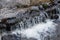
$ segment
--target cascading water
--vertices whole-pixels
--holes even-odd
[[[19,24],[21,28],[28,28],[36,24],[40,23],[40,22],[44,22],[47,19],[48,16],[47,13],[46,13],[43,11],[43,12],[34,12],[29,15],[29,14],[25,13],[25,15],[23,14],[23,17],[22,18],[18,18],[18,20],[20,20]],[[34,14],[34,13],[36,13]],[[35,14],[37,14],[35,15]],[[19,14],[18,14],[19,15]],[[26,14],[27,14],[27,15]],[[28,18],[29,17],[29,18]],[[21,19],[21,20],[20,20]]]
[[[26,21],[24,19],[25,23],[22,20],[19,24],[20,25],[21,30],[17,29],[15,31],[12,32],[12,34],[16,34],[17,35],[17,34],[21,34],[21,37],[26,37],[27,39],[30,39],[30,38],[35,38],[36,40],[55,40],[56,36],[58,36],[56,35],[56,26],[57,24],[53,23],[53,20],[47,20],[46,16],[48,17],[48,15],[45,14],[45,12],[39,12],[41,14],[32,18],[32,17],[29,18],[28,20],[26,19]],[[53,34],[54,39],[50,37],[52,37]],[[21,38],[21,40],[24,40]],[[24,25],[24,24],[26,24]],[[31,15],[30,15],[31,16]],[[50,38],[51,38],[51,39]]]
[[[8,33],[4,33],[2,34],[2,40],[56,40],[56,37],[57,37],[57,32],[56,31],[57,29],[56,29],[57,24],[56,23],[54,23],[55,20],[52,19],[51,20],[49,15],[50,14],[43,10],[41,11],[41,10],[39,10],[39,7],[38,10],[36,10],[35,9],[31,12],[31,10],[29,10],[27,12],[21,13],[21,12],[18,12],[18,11],[13,13],[17,13],[16,18],[15,20],[17,23],[15,25],[11,26],[11,32]],[[58,13],[60,13],[60,9],[57,6],[56,9],[58,11]],[[14,20],[11,21],[10,22],[14,21]],[[54,16],[55,14],[53,14]],[[57,15],[60,16],[60,15]],[[11,36],[13,36],[11,37]],[[58,6],[58,5],[57,5]],[[54,13],[54,12],[53,12]],[[9,22],[9,21],[8,22]],[[6,31],[5,31],[6,32]]]

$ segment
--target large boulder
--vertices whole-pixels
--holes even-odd
[[[20,5],[25,5],[29,6],[32,5],[36,5],[42,2],[43,3],[48,3],[46,2],[50,3],[50,0],[0,0],[0,4],[4,7],[15,7],[17,5],[22,6]]]

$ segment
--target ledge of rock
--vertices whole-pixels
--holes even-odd
[[[50,3],[52,1],[48,0],[0,0],[0,5],[3,7],[12,7],[19,6],[17,7],[21,6],[19,7],[23,6],[26,6],[35,5],[43,3]]]

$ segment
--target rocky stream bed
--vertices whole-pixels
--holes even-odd
[[[1,5],[0,6],[1,6],[0,13],[0,40],[60,40],[60,1],[58,0],[57,1],[55,0],[54,3],[50,4],[43,4],[27,7],[29,8],[19,8],[19,6],[14,6],[15,4],[11,7],[10,7],[12,4],[9,6],[10,5],[4,6],[7,4],[1,3],[1,0],[0,3],[1,4],[4,4],[3,6]]]

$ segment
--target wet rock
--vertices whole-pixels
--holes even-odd
[[[11,31],[11,26],[15,25],[16,23],[16,18],[3,18],[5,19],[1,19],[0,26],[1,31],[3,29],[5,29],[7,31]]]
[[[60,3],[60,1],[57,2]]]
[[[55,16],[51,16],[51,19],[58,19],[60,17],[57,15],[53,15]]]
[[[14,34],[12,35],[11,33],[10,35],[6,35],[2,36],[2,38],[0,39],[5,40],[20,40],[21,38]],[[21,35],[20,34],[20,36],[21,36]]]
[[[5,29],[6,25],[0,22],[0,30],[3,29]]]
[[[55,3],[59,3],[60,0],[54,0]]]
[[[39,10],[38,6],[33,6],[29,8],[31,9],[29,10],[34,10],[39,11]]]
[[[50,5],[48,4],[42,4],[43,8],[46,9],[50,7]]]
[[[38,39],[32,38],[27,39],[30,40],[36,40]]]
[[[60,17],[56,14],[59,14],[59,11],[55,9],[47,11],[47,13],[51,19],[58,19]]]
[[[0,9],[2,9],[2,5],[0,3]]]
[[[37,7],[40,9],[38,10],[44,10],[43,6],[41,5]]]
[[[21,40],[29,40],[25,37],[21,37]]]

